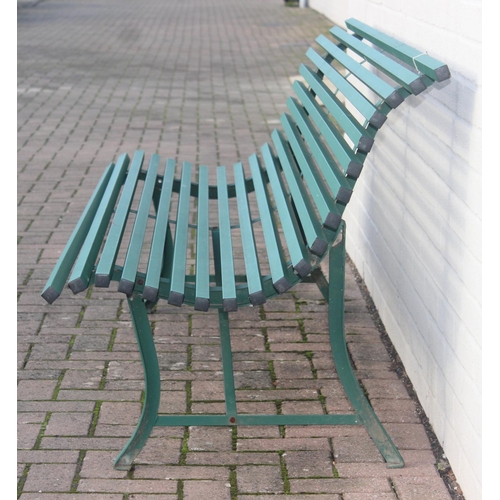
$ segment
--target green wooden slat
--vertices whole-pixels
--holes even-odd
[[[402,86],[408,91],[416,95],[424,91],[427,87],[419,74],[414,73],[397,62],[391,59],[382,53],[353,36],[337,26],[335,26],[330,31],[334,37],[341,41],[345,45],[368,61]]]
[[[361,81],[389,104],[393,108],[402,103],[404,99],[395,88],[390,85],[363,66],[348,55],[330,40],[321,34],[316,40],[319,45],[325,49],[328,53]]]
[[[114,170],[103,197],[95,216],[70,277],[68,285],[75,294],[86,289],[89,285],[90,279],[98,253],[107,229],[111,215],[120,191],[129,161],[127,154],[120,157],[120,158]]]
[[[238,163],[233,165],[237,198],[237,204],[243,250],[247,281],[250,301],[254,306],[262,304],[266,301],[265,295],[262,289],[261,274],[251,219],[251,214],[245,184],[245,177],[242,164]]]
[[[352,178],[356,178],[360,175],[366,155],[356,154],[347,143],[328,117],[320,107],[314,97],[305,87],[300,81],[294,81],[293,88],[301,101],[304,107],[326,142],[337,159],[339,164],[347,175]]]
[[[137,184],[144,157],[144,151],[136,151],[129,169],[123,188],[103,250],[96,270],[95,287],[108,287],[110,282],[126,223]]]
[[[233,252],[231,230],[229,202],[227,184],[227,175],[225,167],[217,167],[217,181],[219,221],[220,247],[220,259],[221,281],[224,311],[235,311],[237,306],[236,297],[235,272],[234,269]]]
[[[336,230],[340,224],[342,211],[338,208],[331,193],[328,189],[301,137],[297,128],[288,115],[282,115],[282,122],[284,130],[302,174],[311,192],[311,196],[317,207],[325,227],[332,230]]]
[[[277,208],[281,224],[282,231],[286,241],[292,264],[295,271],[300,277],[306,276],[312,268],[310,258],[305,243],[302,238],[302,232],[297,221],[294,216],[294,210],[291,204],[290,198],[286,192],[282,178],[278,172],[274,156],[269,145],[266,142],[261,149],[269,180],[272,190],[274,201]]]
[[[287,276],[287,268],[283,250],[276,225],[273,216],[268,192],[263,180],[262,171],[257,155],[253,153],[249,160],[256,197],[264,238],[273,285],[280,294],[290,288],[291,285]]]
[[[116,164],[111,163],[106,169],[85,208],[50,276],[41,295],[51,305],[60,295],[90,228],[105,192]]]
[[[198,189],[198,213],[196,243],[196,267],[195,310],[200,310],[204,311],[208,310],[210,302],[210,254],[209,239],[210,235],[209,224],[209,190],[208,167],[204,166],[199,166]]]
[[[376,128],[380,128],[387,119],[386,115],[381,112],[357,89],[315,51],[311,48],[305,53],[314,65],[317,67],[319,71],[329,79],[346,98],[371,125]],[[401,102],[403,98],[399,97]]]
[[[436,59],[404,43],[381,32],[353,18],[346,20],[347,27],[359,35],[376,45],[387,52],[397,57],[404,62],[414,67],[419,71],[423,73],[433,80],[439,82],[450,78],[451,76],[448,66]]]
[[[160,158],[157,154],[153,154],[148,168],[132,232],[118,288],[118,291],[122,292],[129,296],[131,295],[133,291],[140,259],[147,224],[154,190],[156,182]]]
[[[311,201],[303,183],[299,172],[297,168],[289,147],[280,131],[275,129],[272,134],[272,138],[287,182],[294,205],[311,252],[319,256],[323,255],[327,247],[327,239],[315,212]]]
[[[322,102],[328,111],[334,118],[345,133],[353,143],[355,148],[357,148],[361,151],[367,153],[371,150],[374,140],[376,131],[373,127],[364,128],[345,106],[330,90],[319,77],[308,67],[302,64],[299,71],[314,93]]]
[[[152,302],[157,301],[161,273],[166,259],[171,259],[169,242],[169,216],[175,171],[175,161],[169,158],[166,163],[165,171],[162,182],[162,186],[153,233],[143,294],[143,298]]]
[[[338,203],[346,205],[350,199],[355,180],[345,178],[345,172],[338,166],[337,162],[322,143],[318,135],[300,104],[294,98],[288,98],[287,104],[297,125],[310,149],[322,173],[330,187]]]
[[[177,214],[176,227],[174,241],[172,271],[171,287],[169,296],[168,303],[173,305],[180,306],[184,300],[184,296],[187,256],[187,248],[189,232],[189,208],[191,185],[191,177],[192,167],[191,163],[183,162]]]

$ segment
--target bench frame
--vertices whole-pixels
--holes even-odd
[[[226,414],[185,415],[166,415],[158,413],[160,401],[160,370],[155,346],[148,315],[148,305],[139,293],[134,293],[127,299],[141,355],[144,371],[145,387],[145,397],[141,416],[132,437],[116,458],[114,467],[119,470],[128,470],[148,439],[153,427],[173,426],[298,425],[364,425],[372,439],[387,463],[387,468],[400,468],[404,466],[404,460],[376,415],[359,385],[350,362],[345,339],[344,314],[345,260],[346,225],[343,220],[339,236],[329,253],[329,279],[327,280],[320,267],[316,268],[310,276],[310,281],[316,283],[328,305],[329,337],[333,357],[337,373],[354,411],[348,414],[306,414],[302,415],[242,414],[237,413],[228,313],[221,308],[218,309],[222,358]]]

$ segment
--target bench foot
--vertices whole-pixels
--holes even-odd
[[[388,468],[404,468],[404,461],[396,447],[378,418],[363,392],[357,380],[351,365],[347,349],[344,324],[344,298],[345,276],[345,222],[344,225],[342,242],[332,248],[329,255],[329,280],[328,287],[323,273],[312,276],[328,302],[329,310],[329,326],[330,340],[334,361],[338,374],[347,396],[355,410],[357,415],[364,426],[385,460]]]
[[[144,370],[145,382],[145,398],[140,419],[132,436],[115,460],[114,468],[118,470],[128,470],[148,439],[153,428],[157,423],[160,398],[160,374],[158,361],[152,333],[147,313],[147,306],[139,295],[134,294],[128,300],[129,307],[138,343]]]

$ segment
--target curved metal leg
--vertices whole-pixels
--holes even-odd
[[[328,294],[329,316],[329,329],[332,352],[339,377],[346,393],[358,416],[364,425],[372,439],[387,463],[387,468],[400,468],[404,466],[403,459],[363,393],[361,389],[351,366],[347,350],[344,327],[344,298],[345,276],[345,224],[343,230],[343,241],[331,249],[329,259],[329,287]]]
[[[140,296],[134,294],[128,301],[129,306],[143,364],[145,380],[145,399],[140,418],[133,435],[117,457],[114,464],[114,468],[120,470],[128,470],[146,442],[158,418],[158,410],[160,399],[160,376],[158,360],[145,303]]]

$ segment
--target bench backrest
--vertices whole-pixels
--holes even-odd
[[[299,70],[304,82],[296,80],[293,85],[297,98],[290,97],[287,102],[289,113],[284,113],[281,118],[284,134],[276,129],[271,135],[276,156],[268,144],[263,146],[262,153],[275,199],[286,198],[286,191],[290,193],[292,203],[276,203],[284,229],[288,247],[296,249],[292,261],[296,272],[300,275],[309,272],[311,265],[307,250],[318,257],[322,255],[338,229],[345,206],[350,200],[355,183],[361,172],[365,160],[373,145],[376,133],[385,122],[390,111],[400,105],[407,96],[419,94],[435,81],[439,82],[450,78],[449,68],[439,61],[354,19],[348,19],[346,24],[352,34],[338,27],[333,27],[330,32],[334,40],[321,35],[315,41],[325,52],[323,56],[311,48],[306,53],[315,70],[303,64]],[[277,168],[283,171],[288,187],[281,186],[275,173]],[[290,221],[289,206],[291,205],[297,220]]]

